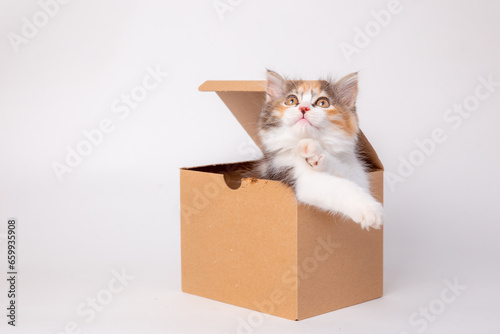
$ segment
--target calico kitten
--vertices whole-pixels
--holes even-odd
[[[294,189],[297,199],[301,202],[318,207],[331,213],[340,213],[350,218],[364,228],[379,228],[383,222],[383,206],[370,195],[368,176],[363,163],[357,153],[357,142],[359,130],[355,104],[358,90],[356,73],[344,77],[336,82],[318,81],[287,80],[271,70],[267,74],[268,83],[265,103],[261,112],[259,123],[259,135],[262,143],[264,156],[253,169],[259,178],[276,180],[286,183]]]

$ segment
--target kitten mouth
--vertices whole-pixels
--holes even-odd
[[[296,123],[308,123],[310,124],[309,120],[307,120],[303,115],[303,117],[297,120]]]
[[[304,117],[303,117],[299,119],[298,119],[295,124],[302,124],[307,125],[305,124],[315,127],[311,122]]]

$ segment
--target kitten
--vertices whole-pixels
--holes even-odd
[[[268,70],[267,76],[268,82],[265,102],[259,120],[259,134],[263,148],[264,157],[254,165],[254,172],[261,178],[281,181],[293,188],[299,201],[333,213],[340,213],[350,218],[364,228],[380,228],[383,222],[383,206],[370,195],[366,168],[357,153],[357,141],[359,130],[355,104],[357,95],[357,74],[353,73],[344,77],[337,82],[319,81],[286,80],[278,74]]]

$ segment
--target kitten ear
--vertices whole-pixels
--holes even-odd
[[[267,98],[276,99],[280,99],[284,97],[284,92],[286,85],[286,80],[281,76],[277,73],[271,70],[267,70],[267,88],[266,92],[267,94]]]
[[[358,73],[356,72],[345,76],[334,84],[335,90],[336,95],[340,103],[346,106],[350,109],[354,109],[356,101],[358,90]]]

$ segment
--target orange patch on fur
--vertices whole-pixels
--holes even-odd
[[[274,110],[275,112],[276,110],[275,116],[278,118],[284,117],[283,116],[285,112],[288,108],[288,107],[280,103]]]
[[[302,93],[311,91],[316,93],[317,94],[321,92],[321,83],[318,81],[305,81],[303,82],[297,86],[297,90]]]
[[[330,122],[335,125],[351,137],[356,136],[359,130],[358,123],[358,118],[356,114],[348,110],[347,111],[343,110],[339,110],[338,108],[334,107],[326,110],[327,116]]]

